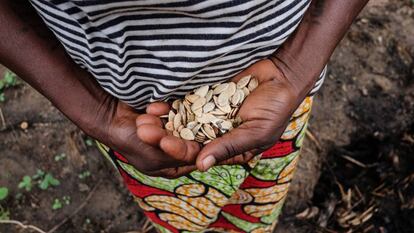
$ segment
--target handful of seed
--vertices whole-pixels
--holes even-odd
[[[187,94],[183,100],[179,99],[172,102],[172,109],[165,117],[169,119],[165,126],[166,129],[175,136],[187,140],[195,141],[201,143],[206,144],[217,138],[241,124],[241,118],[237,115],[240,107],[244,100],[258,85],[258,80],[249,75],[242,78],[236,83],[232,82],[217,84],[210,86],[203,86]]]

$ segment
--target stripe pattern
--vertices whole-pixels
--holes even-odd
[[[199,86],[226,81],[250,65],[269,56],[281,45],[296,28],[309,5],[309,0],[168,0],[30,0],[33,6],[59,40],[76,63],[89,71],[106,91],[140,111],[150,102],[167,100],[177,98]],[[311,92],[317,92],[323,81],[322,76]]]

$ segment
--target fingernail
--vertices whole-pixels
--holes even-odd
[[[202,163],[203,167],[203,171],[206,171],[216,163],[216,160],[214,156],[210,155],[208,156],[204,159],[203,159]]]

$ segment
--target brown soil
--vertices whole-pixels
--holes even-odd
[[[333,56],[325,84],[317,96],[310,125],[311,136],[306,140],[298,170],[292,185],[277,232],[285,233],[290,232],[411,232],[414,227],[414,176],[410,177],[414,172],[414,8],[410,0],[401,1],[378,0],[372,2],[363,12]],[[10,188],[10,196],[0,204],[10,211],[10,218],[34,225],[47,232],[63,220],[68,219],[56,232],[123,232],[141,229],[143,217],[125,188],[116,172],[95,147],[86,145],[84,135],[46,100],[26,84],[5,90],[6,101],[0,104],[0,108],[5,120],[5,124],[0,120],[0,185]],[[42,190],[35,186],[30,193],[16,188],[24,175],[35,175],[37,168],[52,173],[61,183],[59,187]],[[353,211],[358,215],[375,205],[373,215],[365,223],[350,227],[340,224],[341,214]],[[56,211],[51,208],[54,198],[71,197],[70,204]],[[13,225],[0,224],[0,232],[24,232]],[[314,217],[297,215],[311,206],[318,210]],[[54,156],[64,152],[67,158],[55,162]],[[88,170],[92,175],[81,180],[78,175]],[[350,189],[352,194],[348,202],[341,191],[340,186],[346,194]],[[74,217],[67,219],[75,210],[86,204]],[[25,121],[30,125],[27,129],[21,129],[20,124]],[[84,201],[92,191],[90,201]],[[384,183],[381,187],[372,194],[375,189]]]

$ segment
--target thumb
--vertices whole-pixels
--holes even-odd
[[[244,153],[253,150],[262,146],[264,141],[262,133],[256,128],[247,127],[248,122],[247,122],[218,138],[209,143],[202,149],[197,157],[196,164],[197,168],[201,171],[205,171],[214,165],[220,162],[230,158]]]
[[[149,104],[146,109],[146,113],[149,114],[157,116],[162,116],[160,115],[168,114],[170,107],[167,103],[163,102],[156,102]]]

